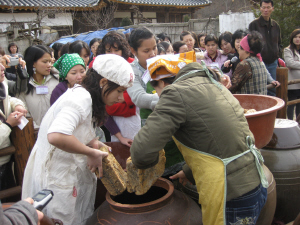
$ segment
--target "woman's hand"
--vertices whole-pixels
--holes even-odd
[[[20,124],[21,122],[21,118],[23,115],[24,114],[17,111],[12,113],[8,116],[8,117],[6,121],[11,127],[14,127]]]
[[[22,113],[23,113],[23,114],[25,117],[28,111],[23,107],[24,106],[19,105],[17,105],[14,110],[15,111]]]
[[[272,81],[271,84],[272,84],[276,87],[274,88],[277,88],[281,85],[280,82],[276,81]]]
[[[227,67],[227,69],[230,65],[230,60],[228,60],[224,62],[224,67]]]
[[[221,79],[221,83],[228,89],[232,86],[231,81],[229,76],[225,74],[223,74],[223,77]]]
[[[19,59],[19,63],[22,67],[24,70],[26,67],[26,63],[20,56]]]
[[[129,147],[131,147],[131,146],[133,142],[133,140],[128,138],[123,137],[120,132],[116,133],[115,135],[119,140],[121,143]]]
[[[109,155],[107,154],[109,153],[105,152],[95,149],[91,149],[94,150],[90,153],[92,154],[87,155],[87,164],[89,171],[90,169],[93,174],[98,168],[99,179],[100,178],[103,176],[102,163],[103,158],[104,158]]]
[[[176,174],[170,177],[169,178],[173,180],[174,179],[179,179],[179,182],[184,186],[188,183],[190,183],[188,179],[186,177],[182,169],[181,171],[180,171]]]

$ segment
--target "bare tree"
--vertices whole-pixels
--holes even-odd
[[[140,10],[138,6],[134,5],[133,5],[129,8],[132,9],[134,11],[137,19],[137,24],[144,23],[150,23],[153,21],[144,17],[142,12]]]
[[[78,21],[80,22],[87,26],[93,26],[96,30],[105,29],[106,29],[114,18],[114,14],[117,10],[118,6],[119,5],[115,2],[110,1],[106,4],[107,5],[99,10],[94,10],[93,8],[89,8],[89,10],[81,12],[84,19],[84,21]]]

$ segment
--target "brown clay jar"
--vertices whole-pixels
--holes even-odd
[[[136,225],[141,224],[145,225],[160,224],[164,224],[181,225],[185,224],[194,225],[202,225],[202,215],[201,210],[195,202],[182,192],[175,190],[173,184],[169,181],[160,177],[149,191],[145,195],[139,196],[134,196],[135,194],[124,193],[124,196],[111,196],[107,191],[106,200],[94,213],[85,224],[92,225],[100,224],[123,225]]]

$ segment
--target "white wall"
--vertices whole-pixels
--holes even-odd
[[[233,33],[238,29],[244,29],[242,30],[248,29],[249,23],[253,21],[255,18],[253,12],[246,12],[242,13],[236,13],[226,14],[224,13],[219,15],[219,29],[220,33],[222,33],[226,31],[231,31],[229,32]]]
[[[35,20],[36,18],[36,14],[34,13],[0,13],[0,21],[3,23],[0,23],[0,30],[1,28],[3,33],[9,25],[10,22],[31,22]],[[49,19],[48,16],[44,17],[42,21],[42,26],[72,26],[73,24],[71,13],[56,13],[54,19]],[[25,29],[29,28],[28,27],[26,23],[25,25]]]

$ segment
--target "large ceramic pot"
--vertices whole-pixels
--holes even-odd
[[[180,191],[174,190],[174,187],[172,183],[166,179],[160,178],[151,188],[147,193],[141,196],[137,196],[134,194],[124,193],[118,196],[113,197],[107,192],[106,197],[106,201],[100,206],[86,223],[88,225],[104,224],[117,225],[136,225],[140,224],[147,225],[159,224],[166,225],[164,224],[180,225],[184,224],[197,225],[202,225],[202,215],[201,210],[197,204],[191,199]]]
[[[277,205],[275,215],[276,218],[287,223],[294,220],[300,211],[300,129],[297,122],[291,120],[281,119],[276,119],[275,126],[272,138],[269,144],[261,150],[263,156],[265,161],[265,164],[273,174],[276,181],[277,199]]]
[[[245,115],[246,118],[249,125],[249,127],[255,138],[255,144],[257,148],[261,148],[268,144],[271,139],[273,132],[277,111],[283,107],[285,103],[282,99],[276,97],[264,95],[244,94],[234,94],[234,97],[239,101],[241,106],[245,109],[255,109],[257,112]]]

